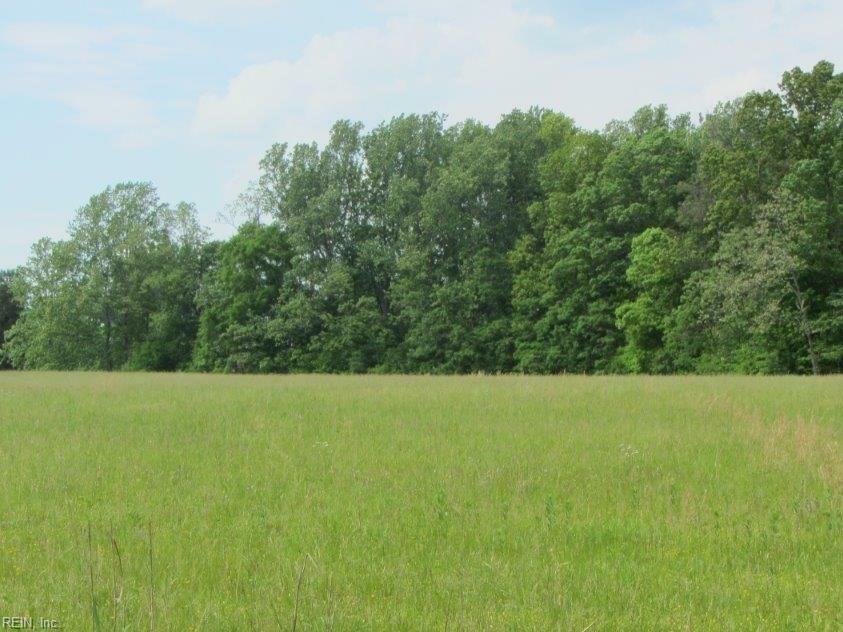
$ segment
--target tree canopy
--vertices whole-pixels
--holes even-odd
[[[807,71],[797,68],[783,74],[778,91],[754,92],[719,106],[696,123],[687,115],[671,116],[665,107],[644,106],[627,121],[610,122],[601,132],[579,128],[570,118],[549,110],[513,111],[493,126],[470,120],[451,126],[441,114],[401,115],[368,131],[360,123],[337,121],[326,144],[272,145],[260,163],[260,177],[241,198],[246,220],[229,241],[210,241],[190,204],[163,204],[150,183],[121,183],[95,196],[77,212],[66,239],[38,241],[27,264],[0,277],[0,331],[6,331],[2,357],[14,367],[27,369],[192,370],[235,372],[525,372],[529,373],[684,372],[817,373],[843,371],[843,77],[826,61]]]

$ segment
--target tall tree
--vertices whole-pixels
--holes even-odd
[[[200,246],[204,238],[192,206],[181,204],[173,208],[160,202],[151,184],[120,184],[95,196],[77,212],[66,241],[43,240],[34,246],[30,261],[20,269],[16,285],[19,302],[25,306],[24,313],[9,334],[8,351],[14,365],[23,368],[78,368],[112,370],[121,368],[171,370],[188,365],[198,316],[192,302],[197,283]]]
[[[417,230],[406,234],[399,267],[400,276],[393,288],[393,295],[404,330],[403,357],[408,370],[437,372],[508,371],[512,369],[511,314],[512,271],[507,256],[527,224],[527,208],[539,195],[537,166],[543,147],[539,134],[542,112],[537,110],[527,113],[515,112],[505,117],[494,130],[472,121],[452,129],[453,148],[448,161],[422,200]]]
[[[670,121],[663,108],[644,108],[626,124],[614,124],[604,135],[576,131],[567,119],[548,119],[546,132],[556,143],[542,165],[543,185],[547,194],[544,203],[532,210],[534,228],[518,256],[523,267],[515,298],[527,321],[535,323],[533,327],[523,327],[516,356],[521,370],[547,372],[584,372],[617,370],[615,356],[624,339],[617,326],[615,311],[632,293],[625,273],[633,236],[652,226],[673,226],[685,194],[684,183],[691,177],[695,163],[689,123],[685,117]],[[529,255],[530,244],[539,244],[536,257]]]
[[[271,329],[286,358],[282,361],[293,370],[336,372],[369,370],[381,364],[388,345],[388,324],[371,291],[372,271],[366,260],[375,227],[370,206],[366,202],[362,125],[340,120],[333,128],[329,141],[322,151],[315,145],[298,145],[290,153],[284,145],[274,146],[263,160],[261,184],[273,202],[276,219],[287,233],[292,250],[291,269]]]
[[[440,114],[399,116],[366,132],[360,123],[338,121],[325,144],[273,145],[262,160],[260,178],[233,204],[234,215],[247,220],[230,241],[207,244],[190,205],[162,205],[150,184],[119,185],[93,197],[77,214],[67,240],[37,242],[28,265],[0,285],[13,287],[14,305],[0,293],[0,314],[23,310],[7,333],[4,354],[17,367],[241,371],[404,372],[673,372],[677,371],[818,372],[843,371],[843,78],[827,61],[806,71],[796,67],[784,74],[778,91],[753,92],[718,107],[695,126],[687,115],[670,116],[665,107],[642,107],[629,120],[611,122],[602,132],[580,130],[564,115],[537,109],[509,113],[493,127],[471,120],[448,127]]]
[[[281,354],[268,330],[269,324],[289,270],[291,254],[286,235],[277,224],[262,225],[255,222],[248,222],[240,227],[236,235],[219,246],[197,294],[197,303],[201,312],[193,364],[196,369],[205,371],[258,372],[280,371],[288,368],[277,363]]]
[[[626,343],[619,356],[623,368],[631,372],[664,373],[675,370],[676,364],[666,344],[666,333],[671,330],[673,313],[678,305],[683,284],[683,269],[684,259],[680,241],[673,232],[659,227],[651,227],[632,239],[629,258],[630,264],[626,271],[626,278],[634,292],[635,298],[620,305],[616,311],[618,328],[624,333]]]
[[[19,317],[21,309],[19,303],[15,299],[13,294],[12,285],[14,275],[13,271],[0,270],[0,369],[10,368],[11,364],[7,358],[3,350],[5,333],[15,324]]]

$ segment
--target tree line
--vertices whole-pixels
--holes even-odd
[[[124,183],[106,189],[78,210],[65,240],[39,240],[25,266],[0,276],[0,330],[5,331],[2,361],[17,369],[186,370],[229,372],[574,373],[647,372],[823,373],[843,371],[843,75],[822,61],[809,72],[796,68],[783,75],[778,91],[754,92],[719,106],[698,121],[651,105],[599,132],[579,128],[569,117],[547,110],[513,111],[492,127],[472,120],[449,126],[440,114],[399,116],[367,132],[360,123],[337,121],[326,144],[272,145],[260,163],[260,176],[238,200],[239,229],[229,241],[211,241],[190,204],[163,204],[150,183]]]

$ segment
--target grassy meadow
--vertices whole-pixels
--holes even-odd
[[[838,630],[843,628],[843,378],[667,377],[375,377],[330,376],[256,377],[133,374],[0,373],[0,615],[56,618],[66,630],[357,630],[533,629],[538,630]]]

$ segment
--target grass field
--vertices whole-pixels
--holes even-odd
[[[66,630],[478,629],[595,630],[641,629],[836,630],[843,628],[843,378],[359,377],[234,377],[179,375],[4,373],[0,383],[0,615],[57,618]]]

